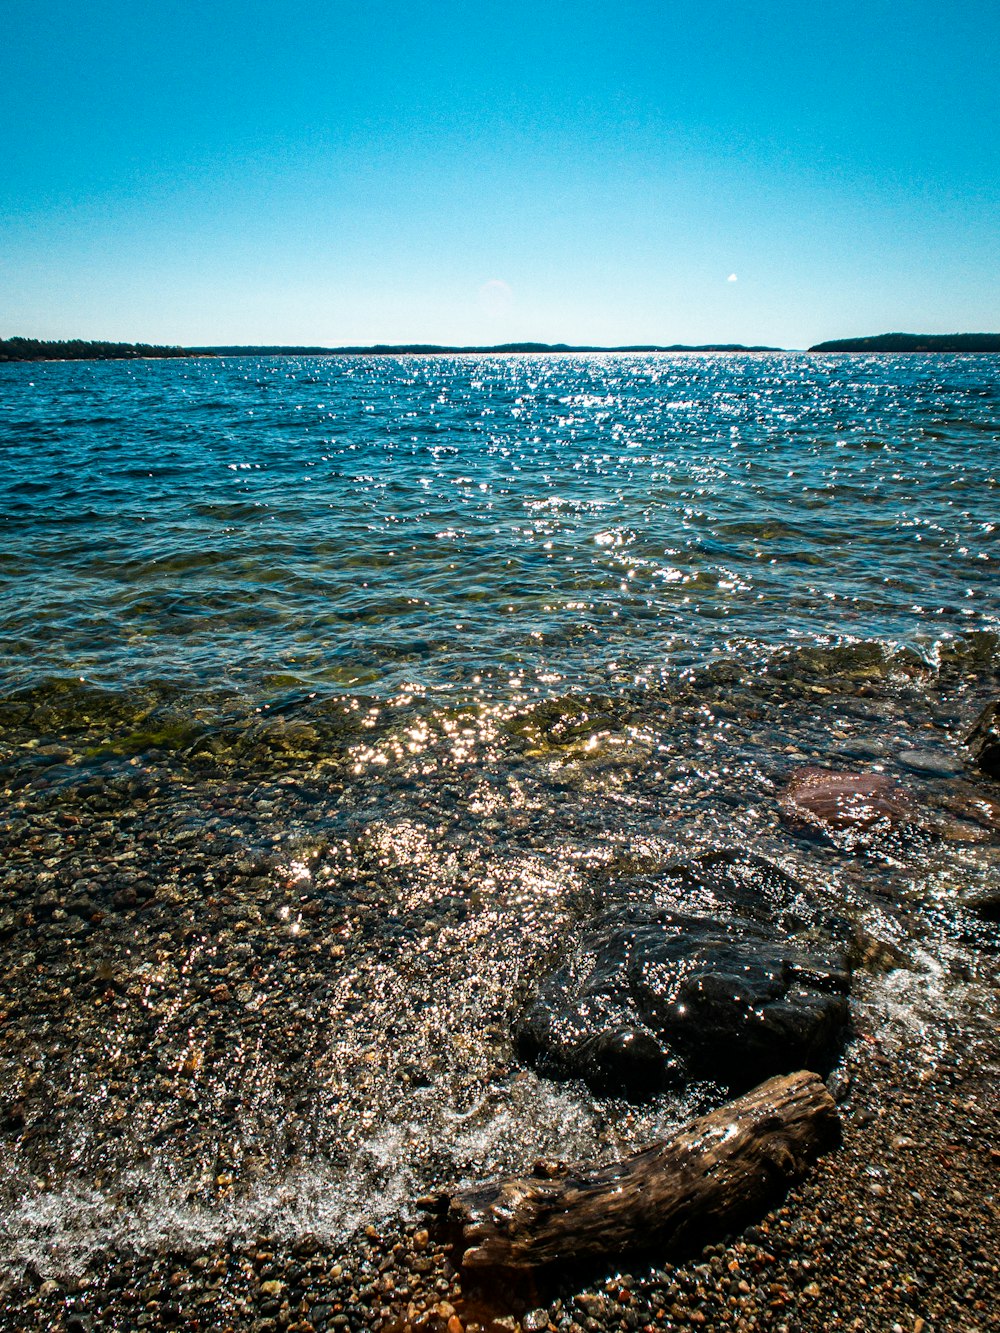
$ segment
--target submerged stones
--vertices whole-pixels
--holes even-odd
[[[897,756],[900,763],[912,772],[927,776],[949,778],[961,775],[965,770],[965,764],[955,756],[941,751],[925,749],[915,750],[903,750]]]
[[[515,1027],[519,1053],[546,1075],[584,1078],[596,1091],[641,1098],[668,1084],[707,1078],[738,1092],[772,1075],[801,1068],[828,1070],[845,1041],[849,1026],[848,994],[853,940],[849,924],[823,913],[795,881],[761,857],[717,851],[673,867],[656,879],[651,902],[626,902],[606,910],[591,924],[573,957],[545,980]]]
[[[989,776],[1000,778],[1000,700],[993,700],[981,713],[965,739],[974,760],[980,769]]]
[[[994,840],[1000,833],[1000,801],[968,784],[954,784],[939,800],[939,804],[949,813],[956,816],[962,823],[958,830],[967,830],[960,834],[963,841]],[[945,836],[951,836],[951,830]]]
[[[848,852],[882,851],[891,848],[895,853],[943,839],[960,842],[991,841],[1000,829],[1000,802],[967,783],[951,781],[947,787],[923,792],[920,799],[885,773],[832,770],[818,767],[802,767],[793,772],[779,800],[782,817],[791,832],[826,841]],[[916,772],[920,760],[923,776],[954,778],[954,765],[921,752],[910,752],[899,757]]]

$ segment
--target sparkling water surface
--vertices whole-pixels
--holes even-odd
[[[638,355],[260,359],[24,365],[0,367],[2,677],[8,686],[66,674],[114,686],[156,680],[257,692],[278,683],[382,693],[407,685],[477,694],[519,672],[532,684],[590,684],[603,673],[628,678],[693,664],[738,645],[768,646],[849,636],[927,647],[943,636],[995,625],[999,379],[996,358]]]
[[[619,880],[710,849],[752,850],[773,860],[902,962],[885,974],[856,974],[857,1029],[915,1070],[938,1061],[948,1031],[971,1047],[997,1030],[993,929],[962,905],[1000,877],[1000,847],[988,811],[1000,790],[970,768],[961,737],[985,701],[1000,692],[996,529],[1000,512],[1000,358],[785,354],[250,359],[0,366],[0,1260],[11,1272],[76,1270],[102,1251],[197,1247],[262,1231],[348,1243],[360,1226],[393,1226],[429,1186],[522,1169],[537,1156],[589,1160],[632,1150],[724,1094],[701,1085],[636,1106],[542,1078],[516,1060],[511,1023],[544,972],[576,948],[582,922],[617,893]],[[887,773],[943,836],[889,839],[873,850],[798,836],[781,818],[780,792],[804,764]]]

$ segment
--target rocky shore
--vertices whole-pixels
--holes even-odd
[[[542,1286],[481,1289],[466,1284],[452,1265],[453,1252],[436,1244],[420,1221],[378,1235],[373,1228],[342,1249],[308,1236],[293,1242],[263,1233],[199,1250],[138,1256],[94,1254],[79,1275],[58,1280],[30,1271],[6,1283],[2,1329],[97,1329],[275,1330],[372,1329],[524,1333],[667,1329],[874,1330],[937,1333],[998,1329],[1000,1119],[997,1094],[1000,1056],[994,1033],[944,1030],[936,1067],[912,1068],[904,1050],[887,1050],[863,1033],[842,1068],[844,1147],[820,1161],[811,1177],[755,1225],[679,1262],[647,1260],[628,1269],[580,1274]]]
[[[70,719],[51,699],[22,699],[4,710],[0,1015],[0,1329],[362,1330],[497,1333],[705,1328],[933,1332],[997,1329],[1000,1032],[995,918],[1000,790],[962,741],[996,685],[992,667],[951,673],[852,658],[839,670],[743,682],[725,673],[654,701],[567,700],[502,717],[384,715],[362,731],[316,709],[250,719],[242,729],[174,728],[156,717],[116,730],[98,708]],[[429,1187],[524,1170],[537,1155],[606,1162],[635,1150],[748,1081],[744,1067],[707,1069],[684,1025],[665,1024],[655,993],[642,1008],[622,966],[622,940],[645,931],[658,965],[691,967],[670,941],[698,901],[699,966],[732,968],[732,929],[754,974],[754,1004],[801,1004],[799,1048],[817,1054],[839,1103],[844,1139],[774,1210],[696,1254],[651,1254],[515,1282],[483,1283],[457,1270],[458,1256],[415,1204]],[[584,1012],[566,951],[605,948],[614,1023],[639,1026],[656,1047],[655,1078],[628,1102],[560,1049],[551,1069],[515,1037],[533,1004]],[[789,932],[804,985],[771,982],[787,961]],[[991,756],[996,719],[984,713],[975,752]],[[736,867],[764,877],[749,902]]]

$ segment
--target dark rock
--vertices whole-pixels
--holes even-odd
[[[670,869],[653,881],[644,881],[646,901],[627,901],[605,911],[590,926],[571,960],[548,977],[517,1023],[518,1052],[546,1075],[584,1078],[596,1091],[644,1097],[666,1084],[709,1078],[733,1090],[745,1089],[774,1074],[802,1068],[828,1070],[842,1046],[849,1024],[848,988],[854,937],[849,924],[826,915],[795,881],[762,858],[714,852]]]
[[[927,830],[909,794],[891,778],[881,773],[838,771],[809,766],[794,771],[780,802],[784,818],[795,831],[840,836],[834,840],[848,845],[873,842],[886,835],[902,832],[912,834]]]
[[[986,920],[993,921],[1000,921],[1000,889],[993,889],[968,896],[964,901],[964,905]]]
[[[973,758],[982,771],[992,777],[1000,777],[1000,699],[987,705],[965,738],[965,743],[969,748]]]
[[[899,762],[912,771],[933,776],[949,777],[959,775],[965,770],[965,766],[960,759],[944,751],[932,750],[907,750],[899,753]]]

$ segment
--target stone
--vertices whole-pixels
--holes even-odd
[[[936,750],[906,750],[899,753],[899,761],[910,770],[932,776],[949,777],[961,775],[966,769],[961,759],[944,751]]]
[[[569,960],[546,979],[516,1022],[519,1055],[549,1077],[583,1077],[597,1092],[641,1098],[669,1085],[705,1078],[739,1092],[773,1075],[799,1069],[829,1070],[843,1045],[849,1026],[848,982],[855,943],[853,929],[809,898],[802,886],[761,857],[717,851],[671,868],[645,886],[645,900],[626,901],[605,910],[590,924]]]
[[[963,900],[963,905],[984,919],[990,921],[1000,921],[1000,889],[991,889],[969,895]]]
[[[817,767],[804,767],[794,771],[780,800],[783,817],[795,831],[839,837],[832,839],[847,845],[870,843],[887,834],[926,831],[926,827],[908,793],[889,776],[879,773],[829,770]]]
[[[964,742],[969,749],[975,762],[982,771],[992,777],[1000,778],[1000,700],[995,700],[986,706],[965,738]]]
[[[937,804],[943,809],[983,831],[983,836],[1000,834],[1000,800],[993,798],[972,784],[956,783],[951,785],[950,789],[938,797]],[[965,840],[970,840],[967,834]]]

